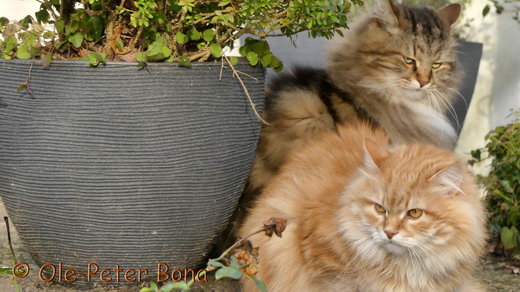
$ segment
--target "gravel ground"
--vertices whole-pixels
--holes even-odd
[[[509,273],[504,264],[496,261],[490,258],[484,258],[481,262],[474,276],[481,281],[488,289],[489,292],[497,291],[510,292],[520,292],[520,275]],[[42,282],[33,273],[28,278],[18,280],[24,292],[60,292],[67,291],[78,292],[83,291],[67,287]],[[9,250],[7,236],[3,216],[6,216],[6,212],[2,203],[0,201],[0,234],[0,241],[1,245],[0,254],[0,262],[1,266],[11,266],[12,262],[11,255]],[[13,244],[19,262],[26,262],[32,265],[32,270],[37,269],[29,254],[24,249],[14,227],[11,224],[11,232]],[[218,285],[214,282],[210,281],[203,286],[199,286],[193,291],[238,291],[235,281],[219,281]],[[94,292],[139,292],[140,286],[134,287],[109,288],[101,287],[96,287],[87,291]],[[5,275],[0,276],[0,291],[5,292],[15,291],[11,278]]]

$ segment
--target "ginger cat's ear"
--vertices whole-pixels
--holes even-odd
[[[380,171],[381,167],[381,163],[385,158],[389,156],[389,152],[384,148],[376,142],[368,138],[365,138],[363,148],[364,146],[364,163],[366,168],[372,171]]]
[[[463,178],[463,171],[464,171],[463,167],[459,162],[454,164],[450,165],[441,169],[427,179],[430,182],[436,184],[447,189],[448,194],[453,194],[458,192],[461,193],[465,193],[461,190],[461,186]]]
[[[453,3],[455,4],[448,4],[438,9],[437,8],[437,12],[441,18],[448,22],[451,25],[457,21],[460,15],[461,11],[461,7],[459,4]]]

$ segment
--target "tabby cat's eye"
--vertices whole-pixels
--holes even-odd
[[[434,69],[435,69],[439,68],[442,64],[443,63],[437,62],[435,63],[434,63],[430,66]]]
[[[385,208],[382,206],[376,203],[375,205],[375,209],[378,213],[383,214],[386,212]]]
[[[403,58],[406,64],[414,64],[415,62],[415,60],[411,58],[404,56],[403,57]]]
[[[407,215],[413,218],[418,218],[423,215],[423,210],[419,209],[412,209],[407,212]]]

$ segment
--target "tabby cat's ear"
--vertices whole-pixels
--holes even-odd
[[[394,4],[391,0],[381,0],[379,4],[378,10],[376,10],[376,14],[381,18],[387,22],[391,24],[398,24],[399,10]]]
[[[365,138],[364,143],[364,163],[366,168],[371,171],[379,171],[381,168],[381,162],[389,156],[389,152],[384,148],[377,143],[372,140],[368,138]]]
[[[456,22],[460,15],[461,11],[461,7],[459,4],[453,3],[455,4],[449,4],[437,9],[437,12],[440,17],[446,21],[451,25]]]
[[[459,162],[454,164],[450,165],[441,169],[431,176],[428,180],[430,182],[438,185],[446,189],[448,194],[461,193],[465,193],[461,190],[461,186],[463,178],[463,174],[464,170],[462,165]]]

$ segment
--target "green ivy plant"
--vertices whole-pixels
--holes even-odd
[[[342,28],[347,27],[347,13],[353,4],[360,4],[363,0],[244,0],[240,1],[232,0],[34,0],[41,3],[39,11],[18,21],[11,21],[6,18],[0,18],[0,32],[4,38],[0,42],[0,58],[7,60],[40,58],[46,67],[55,59],[77,59],[86,60],[93,66],[110,61],[136,61],[142,65],[156,61],[177,62],[182,66],[190,66],[193,61],[203,61],[222,58],[224,49],[233,47],[235,40],[244,35],[251,36],[240,46],[240,54],[253,66],[258,64],[279,71],[283,69],[283,64],[270,50],[266,38],[272,36],[290,36],[302,31],[308,31],[312,37],[323,37],[330,38]],[[237,62],[237,58],[229,58],[232,64]]]
[[[485,138],[487,143],[484,148],[471,151],[472,159],[468,162],[472,165],[487,160],[491,160],[490,165],[490,171],[488,177],[480,177],[487,191],[486,198],[487,206],[490,217],[489,226],[491,233],[501,244],[507,255],[511,255],[520,259],[520,145],[520,111],[516,111],[511,114],[513,121],[508,125],[498,127],[488,133]]]

